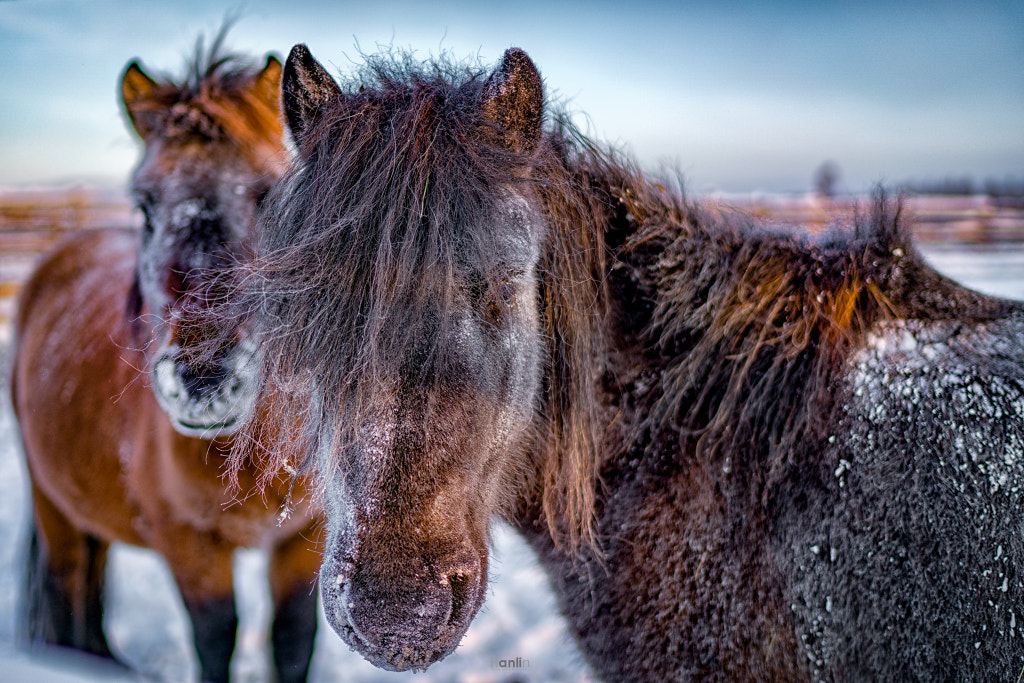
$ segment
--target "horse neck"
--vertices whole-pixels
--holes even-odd
[[[898,205],[880,198],[871,214],[821,237],[760,225],[750,217],[689,203],[656,185],[618,176],[591,182],[601,208],[593,226],[601,231],[609,257],[601,284],[600,367],[589,391],[598,398],[601,441],[593,454],[595,471],[606,479],[590,481],[598,516],[605,501],[600,498],[625,477],[671,475],[698,462],[724,473],[723,488],[736,492],[736,505],[756,507],[787,472],[812,466],[843,398],[839,380],[875,326],[909,318],[925,321],[986,320],[1001,314],[1006,304],[971,293],[940,277],[922,260],[900,220]],[[518,506],[515,523],[541,552],[556,552],[534,485]]]
[[[648,218],[627,234],[616,256],[619,275],[612,271],[614,299],[617,306],[615,395],[621,396],[618,457],[643,460],[655,454],[670,470],[701,461],[731,474],[753,502],[792,468],[810,465],[843,400],[840,378],[867,335],[879,324],[903,318],[943,316],[931,299],[946,286],[920,259],[893,205],[878,204],[872,214],[817,238],[797,230],[766,226],[749,217],[712,206],[674,206],[641,201],[628,212]],[[963,296],[938,297],[964,303]]]
[[[719,310],[734,305],[731,292],[758,291],[775,275],[738,267],[743,261],[753,262],[766,253],[774,253],[772,267],[791,266],[792,246],[785,237],[756,233],[750,224],[728,220],[629,169],[608,164],[578,182],[591,192],[585,203],[593,208],[591,229],[600,236],[598,247],[610,254],[597,289],[603,299],[595,308],[601,319],[593,331],[601,337],[592,347],[599,350],[588,393],[598,402],[590,417],[601,435],[592,455],[595,472],[622,469],[624,462],[641,464],[652,455],[663,460],[665,449],[677,454],[680,449],[680,428],[699,433],[714,425],[721,426],[726,414],[740,408],[737,391],[723,408],[720,399],[697,391],[740,384],[748,359],[773,312],[772,301],[759,302],[765,309],[743,323],[715,318]],[[732,337],[750,341],[750,348],[737,349],[728,347]]]
[[[660,241],[652,239],[647,246],[625,247],[644,227],[657,221],[677,220],[679,209],[668,192],[654,192],[631,167],[620,165],[596,151],[577,165],[570,162],[559,166],[551,186],[560,191],[543,195],[549,224],[549,254],[545,267],[546,336],[549,340],[546,388],[539,411],[542,424],[529,451],[526,477],[511,520],[541,547],[549,546],[571,551],[595,542],[589,521],[601,502],[601,471],[627,457],[629,448],[622,427],[623,410],[632,398],[622,392],[621,378],[647,366],[642,333],[649,321],[652,304],[657,298],[653,283],[636,279],[635,274],[653,273]],[[643,196],[651,205],[641,208],[633,200]],[[591,516],[583,526],[576,526],[580,516]]]
[[[695,449],[684,446],[682,432],[728,431],[728,420],[743,410],[744,384],[756,357],[772,345],[764,343],[764,331],[788,312],[778,309],[773,298],[801,296],[799,283],[785,278],[801,250],[783,236],[755,232],[749,224],[725,220],[656,183],[649,182],[632,169],[599,159],[575,173],[571,184],[583,194],[566,202],[572,209],[549,212],[576,230],[557,222],[552,231],[586,235],[585,243],[560,244],[560,254],[599,254],[591,262],[573,272],[555,274],[554,280],[597,280],[586,308],[592,323],[581,331],[577,315],[547,314],[566,323],[549,336],[588,343],[588,352],[566,361],[566,348],[549,348],[548,393],[542,411],[559,428],[542,433],[534,455],[530,480],[514,514],[517,525],[540,537],[562,531],[550,513],[546,485],[566,454],[558,441],[564,425],[581,425],[595,435],[587,452],[572,456],[587,459],[593,475],[574,482],[598,509],[601,505],[600,476],[644,467],[650,458],[676,466]],[[776,344],[781,363],[768,362],[769,372],[789,379],[786,388],[796,393],[820,390],[827,366],[813,350],[789,357],[790,346]],[[555,405],[561,398],[558,389],[584,378],[573,399],[589,399]],[[794,382],[787,361],[807,364],[812,376]],[[764,292],[763,300],[735,302],[736,292]],[[816,323],[806,321],[789,334],[793,338]],[[563,308],[581,307],[570,295],[564,295]],[[789,288],[765,287],[780,277]],[[764,258],[768,270],[751,266]],[[787,417],[781,413],[774,417],[784,423]]]

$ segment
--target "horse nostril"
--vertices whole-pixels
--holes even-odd
[[[470,588],[470,577],[468,573],[463,571],[459,571],[452,574],[447,577],[448,584],[451,591],[451,610],[449,618],[449,624],[455,624],[461,621],[464,608],[467,601]]]

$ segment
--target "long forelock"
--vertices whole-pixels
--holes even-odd
[[[352,390],[362,373],[375,373],[385,382],[386,368],[414,344],[421,306],[409,305],[426,294],[414,285],[430,281],[443,299],[459,296],[459,269],[468,259],[486,263],[495,246],[487,232],[464,231],[460,226],[487,225],[498,200],[496,189],[525,183],[548,223],[538,276],[546,371],[531,466],[542,512],[555,541],[571,549],[598,543],[594,523],[595,490],[604,441],[602,397],[595,395],[607,362],[603,328],[607,305],[604,225],[612,209],[609,195],[593,191],[600,182],[624,182],[636,172],[589,142],[563,118],[557,120],[532,160],[529,180],[523,179],[522,163],[481,143],[471,114],[484,73],[446,64],[410,69],[408,60],[385,60],[369,64],[368,87],[351,82],[345,99],[320,115],[310,135],[301,142],[301,160],[273,191],[262,219],[264,242],[238,299],[242,310],[258,309],[262,331],[263,382],[285,397],[285,413],[307,419],[295,440],[261,451],[270,459],[266,469],[273,474],[289,460],[315,468],[311,453],[340,450],[355,425],[336,424],[337,416],[375,410],[372,394]],[[334,428],[314,434],[308,426],[334,418]],[[311,407],[311,395],[323,398]]]
[[[307,435],[308,440],[330,438],[337,445],[355,436],[359,415],[374,411],[374,392],[400,371],[395,360],[416,356],[424,369],[443,360],[453,335],[445,332],[454,308],[465,305],[473,277],[496,265],[496,214],[517,184],[527,183],[514,172],[515,160],[483,143],[473,113],[483,73],[442,62],[415,71],[405,63],[375,63],[372,88],[350,85],[348,95],[323,114],[300,146],[300,160],[272,193],[262,220],[262,245],[249,273],[249,303],[259,305],[267,381],[307,396],[321,396],[323,417],[348,415],[352,424],[337,426],[337,434]],[[430,345],[424,346],[423,332],[438,329]]]

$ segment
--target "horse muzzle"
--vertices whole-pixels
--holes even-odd
[[[328,621],[345,642],[376,667],[393,671],[424,670],[456,649],[483,601],[486,585],[486,557],[478,559],[468,555],[458,555],[424,564],[418,557],[390,574],[373,573],[356,563],[325,554],[320,583],[323,605]]]
[[[168,416],[176,431],[184,435],[209,439],[232,434],[239,430],[251,414],[256,401],[256,384],[257,366],[253,346],[247,342],[242,342],[213,362],[196,366],[186,360],[180,347],[173,344],[162,349],[152,366],[152,387],[158,403]]]

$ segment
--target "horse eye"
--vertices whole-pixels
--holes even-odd
[[[514,284],[506,280],[501,285],[498,289],[498,299],[506,306],[511,305],[514,300],[516,290]]]
[[[516,288],[515,284],[505,279],[500,285],[493,287],[487,301],[487,314],[491,321],[497,323],[509,312],[515,302]]]
[[[270,187],[264,188],[255,192],[254,201],[257,209],[262,209],[263,205],[265,201],[268,196]]]
[[[143,236],[148,236],[152,234],[154,230],[153,227],[150,212],[148,206],[144,204],[139,204],[138,207],[141,211],[143,215],[142,232]]]

